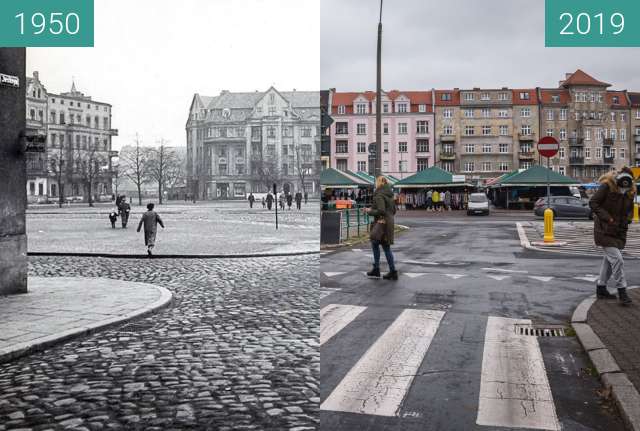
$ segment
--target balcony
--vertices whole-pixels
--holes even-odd
[[[453,135],[441,135],[440,138],[440,142],[455,142],[456,140],[455,136]]]
[[[531,142],[535,140],[535,134],[526,134],[518,133],[518,137],[519,141],[524,142]]]
[[[455,160],[455,152],[447,151],[445,152],[441,152],[440,155],[440,159],[443,160]]]
[[[584,165],[584,157],[582,156],[570,156],[569,159],[569,164],[572,165]]]
[[[640,151],[636,151],[635,157],[636,161],[640,160]]]
[[[640,134],[635,134],[634,137],[634,142],[639,143],[640,143]]]
[[[613,165],[614,163],[614,157],[610,156],[604,156],[603,159],[603,163],[606,165]]]
[[[261,142],[262,140],[262,135],[252,135],[251,137],[251,141],[254,142]]]
[[[603,146],[613,146],[614,144],[614,139],[610,138],[606,138],[604,139],[603,140]]]
[[[569,146],[576,147],[582,147],[584,144],[584,139],[582,138],[568,138]]]
[[[118,129],[109,129],[108,132],[111,136],[118,136],[119,134],[119,133]]]
[[[533,160],[535,157],[535,153],[532,151],[520,151],[519,154],[519,159],[526,160]]]

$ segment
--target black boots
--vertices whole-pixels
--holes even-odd
[[[618,295],[619,301],[621,305],[630,305],[632,302],[631,298],[627,295],[626,288],[618,288]]]
[[[616,299],[616,296],[608,292],[607,287],[605,286],[597,286],[597,291],[596,296],[597,294],[597,299],[607,299],[611,300],[612,299]]]
[[[383,276],[383,279],[388,280],[398,280],[398,272],[394,270],[395,271],[391,271]]]
[[[381,275],[380,272],[379,268],[375,268],[375,266],[372,270],[366,273],[368,277],[373,278],[380,278]]]

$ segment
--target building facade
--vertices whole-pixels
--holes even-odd
[[[434,133],[434,118],[431,92],[403,91],[382,92],[382,172],[402,178],[434,165],[435,158]],[[362,93],[341,93],[331,89],[330,100],[330,114],[334,121],[330,128],[331,142],[331,166],[341,170],[369,172],[372,168],[369,164],[369,145],[376,140],[376,94],[370,91]]]
[[[407,99],[416,94],[427,105],[426,112],[411,109],[410,113],[383,113],[384,133],[383,148],[389,148],[389,153],[383,152],[383,172],[395,175],[400,172],[401,161],[409,174],[424,168],[427,164],[424,160],[420,162],[421,154],[409,151],[403,160],[397,143],[411,139],[427,139],[429,143],[429,162],[449,171],[465,175],[479,184],[515,169],[526,169],[536,164],[546,164],[546,160],[537,153],[537,141],[544,136],[554,136],[560,141],[560,152],[549,161],[553,170],[589,183],[611,169],[620,169],[623,165],[640,165],[640,93],[610,90],[611,85],[597,80],[580,70],[565,76],[557,88],[532,87],[522,89],[504,88],[494,89],[435,89],[425,92],[390,92],[383,101],[392,102],[403,93]],[[375,93],[337,93],[333,89],[331,107],[335,122],[331,129],[331,166],[338,169],[362,170],[367,164],[366,146],[375,141],[375,119],[372,115],[375,104]],[[396,123],[401,121],[413,124],[419,121],[426,121],[431,135],[422,137],[399,135]]]
[[[46,136],[45,153],[27,153],[27,194],[29,202],[43,202],[59,199],[60,196],[71,197],[87,202],[90,194],[95,201],[112,194],[112,180],[114,175],[112,167],[112,158],[118,155],[112,149],[112,138],[118,135],[118,131],[112,128],[112,105],[96,101],[77,90],[74,83],[69,92],[57,94],[47,92],[46,88],[40,80],[39,73],[34,71],[33,77],[27,78],[26,93],[26,101],[27,129],[31,132]]]
[[[280,92],[273,87],[264,92],[238,93],[223,91],[218,96],[210,97],[195,94],[190,109],[186,126],[187,142],[187,165],[188,187],[198,199],[243,199],[251,192],[266,192],[274,182],[279,189],[292,192],[304,191],[314,195],[319,189],[320,151],[320,101],[319,92],[300,91]]]

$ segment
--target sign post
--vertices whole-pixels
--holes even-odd
[[[273,183],[274,202],[275,204],[275,214],[276,230],[278,230],[278,204],[279,204],[277,192],[277,188],[276,183]]]
[[[544,213],[544,243],[554,243],[553,220],[553,212],[550,204],[551,200],[550,183],[550,158],[556,155],[559,150],[559,143],[553,136],[547,136],[540,139],[537,146],[538,152],[540,155],[547,158],[547,208]]]

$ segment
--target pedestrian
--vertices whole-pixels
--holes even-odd
[[[279,203],[281,210],[283,210],[284,212],[285,206],[285,198],[284,193],[281,193],[279,196]]]
[[[261,202],[263,209],[267,206],[266,205],[265,199],[266,198],[262,197]]]
[[[109,219],[111,224],[112,229],[115,229],[116,227],[115,225],[117,220],[118,214],[116,211],[112,211],[109,215]]]
[[[128,221],[130,213],[131,208],[130,204],[126,201],[126,197],[127,196],[123,195],[121,197],[119,209],[119,214],[121,218],[122,229],[126,229],[127,227]]]
[[[298,191],[295,196],[295,199],[297,210],[301,210],[301,203],[303,198],[302,193]]]
[[[164,230],[165,227],[163,222],[158,214],[154,210],[154,203],[147,204],[147,211],[143,214],[136,231],[139,232],[144,224],[144,237],[148,255],[152,257],[152,250],[155,244],[158,223]]]
[[[267,193],[266,199],[267,207],[269,211],[272,209],[272,204],[273,206],[274,199],[273,195],[269,192]]]
[[[308,194],[305,190],[304,195],[304,200],[305,206],[308,202]]]
[[[364,210],[374,218],[370,234],[374,260],[372,270],[366,273],[368,277],[380,278],[380,246],[382,246],[389,268],[389,272],[382,277],[386,280],[398,280],[398,273],[395,267],[391,246],[394,241],[394,225],[395,205],[393,192],[387,180],[383,175],[376,178],[376,189],[374,192],[372,206]]]
[[[451,192],[448,190],[447,190],[444,195],[444,204],[445,210],[450,211],[452,202],[451,201]]]
[[[286,202],[289,210],[291,210],[292,202],[293,204],[293,195],[290,193],[289,192],[286,196]]]
[[[632,221],[634,197],[637,191],[632,172],[628,167],[624,167],[620,172],[610,172],[598,179],[601,185],[589,202],[594,215],[594,238],[595,244],[603,248],[604,255],[599,276],[596,285],[597,299],[616,299],[615,295],[610,294],[607,289],[607,283],[612,277],[618,290],[618,299],[621,305],[630,305],[632,301],[627,292],[627,283],[624,271],[624,263],[621,251],[626,245],[628,226]]]
[[[430,188],[427,193],[427,208],[430,212],[433,208],[433,192]]]
[[[435,190],[432,195],[432,199],[435,211],[439,211],[440,209],[440,193],[437,191],[439,190]]]
[[[254,196],[251,192],[248,198],[249,204],[250,204],[250,208],[253,208],[253,205],[255,201],[255,197]]]

